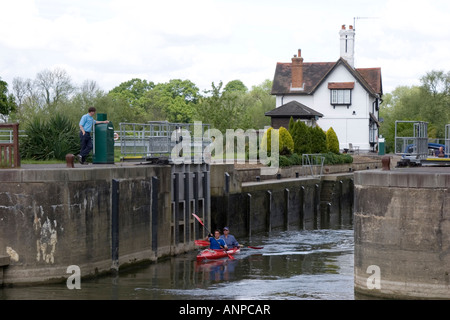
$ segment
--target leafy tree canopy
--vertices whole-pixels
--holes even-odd
[[[16,109],[16,105],[14,100],[14,96],[12,94],[8,94],[8,84],[0,79],[0,114],[4,116],[6,116]]]
[[[247,93],[248,91],[248,89],[241,80],[233,80],[229,82],[225,85],[224,92],[232,92]]]
[[[135,104],[140,99],[144,96],[145,93],[154,88],[154,83],[150,81],[144,80],[137,78],[133,78],[133,79],[123,82],[116,87],[112,89],[109,93],[111,96],[120,98],[124,99],[131,105]]]

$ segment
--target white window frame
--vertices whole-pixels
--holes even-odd
[[[335,106],[338,105],[344,105],[348,106],[351,105],[352,99],[351,89],[330,89],[330,101],[331,105]]]

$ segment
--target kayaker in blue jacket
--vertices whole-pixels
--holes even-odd
[[[227,250],[228,248],[225,242],[221,237],[220,230],[215,230],[214,234],[214,238],[211,234],[209,235],[208,235],[207,239],[210,243],[210,249],[214,249],[215,250],[219,249],[223,249]]]
[[[223,230],[224,234],[219,237],[224,240],[226,244],[229,249],[232,249],[236,247],[241,247],[241,246],[233,235],[229,234],[229,229],[228,227],[224,227]]]

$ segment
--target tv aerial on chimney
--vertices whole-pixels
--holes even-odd
[[[356,31],[356,20],[363,19],[379,19],[379,17],[354,17],[353,29]]]

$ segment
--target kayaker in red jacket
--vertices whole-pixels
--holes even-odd
[[[214,238],[211,234],[209,235],[208,235],[207,239],[210,243],[210,249],[215,249],[213,250],[222,249],[227,250],[228,248],[224,240],[220,238],[221,234],[220,235],[220,230],[215,230],[214,234]]]

